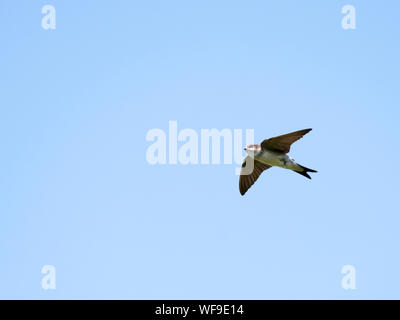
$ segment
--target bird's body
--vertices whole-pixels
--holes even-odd
[[[272,151],[264,150],[260,150],[260,151],[255,153],[253,157],[255,159],[254,160],[258,161],[267,165],[280,167],[283,168],[293,170],[301,170],[301,167],[295,163],[296,162],[292,159],[286,154]]]
[[[312,129],[305,129],[280,136],[264,140],[260,145],[250,145],[245,148],[248,155],[243,163],[239,184],[240,193],[244,195],[247,191],[258,178],[264,170],[266,170],[273,166],[275,166],[294,171],[310,179],[311,179],[307,172],[317,172],[317,171],[307,168],[298,164],[286,154],[290,151],[291,144],[299,139]]]

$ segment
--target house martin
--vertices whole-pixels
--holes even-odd
[[[291,170],[304,176],[310,179],[311,178],[308,172],[318,172],[314,170],[300,165],[287,155],[290,150],[291,144],[300,139],[313,129],[305,129],[264,140],[260,145],[249,145],[244,149],[248,155],[243,162],[239,182],[239,189],[242,196],[246,193],[249,188],[254,184],[263,171],[275,166]]]

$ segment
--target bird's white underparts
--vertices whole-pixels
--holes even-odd
[[[290,158],[287,154],[284,154],[277,152],[266,150],[262,150],[260,146],[260,148],[249,147],[248,149],[246,146],[245,150],[249,156],[255,160],[270,166],[275,166],[291,170],[295,170],[302,171],[302,167],[296,163],[294,159]]]

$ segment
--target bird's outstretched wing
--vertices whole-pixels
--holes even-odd
[[[268,169],[272,166],[267,165],[255,160],[247,155],[242,165],[241,173],[239,181],[239,188],[241,195],[244,195],[247,191],[254,183],[256,181],[263,171]],[[252,167],[252,163],[254,163],[253,168]]]
[[[313,129],[303,129],[305,130],[301,130],[283,135],[271,138],[264,140],[261,144],[261,148],[264,150],[276,151],[280,152],[287,153],[291,150],[290,149],[291,144],[303,137],[306,134],[312,130]]]

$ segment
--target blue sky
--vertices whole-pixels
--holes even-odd
[[[399,5],[397,1],[294,1],[75,1],[7,1],[0,2],[0,298],[71,299],[101,298],[118,299],[335,299],[400,298],[399,217],[398,193],[399,125]],[[277,168],[265,172],[244,197],[239,194],[235,165],[149,165],[146,160],[146,151],[150,144],[145,138],[151,128],[167,130],[169,120],[178,120],[178,129],[191,128],[199,132],[204,128],[254,129],[256,141],[310,126],[314,130],[292,147],[291,156],[304,165],[319,171],[310,181],[297,174]],[[355,5],[357,18],[355,30],[343,30],[341,9],[345,4]],[[356,268],[356,290],[343,290],[341,268],[348,263]],[[41,9],[48,3],[56,8],[56,30],[43,30]],[[56,267],[56,290],[43,290],[41,269],[45,264]]]

